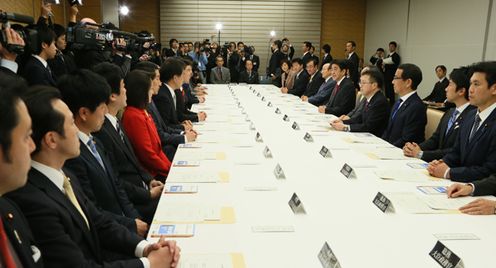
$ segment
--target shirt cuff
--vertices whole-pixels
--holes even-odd
[[[151,268],[150,261],[149,262],[148,258],[144,257],[141,257],[140,260],[142,263],[144,268]]]
[[[423,151],[419,151],[419,153],[417,153],[416,158],[421,159],[423,155]]]
[[[443,178],[445,179],[449,179],[449,175],[450,169],[449,167],[445,172]]]
[[[475,185],[472,183],[468,183],[468,185],[472,186],[472,192],[468,195],[473,196],[474,195],[475,189]]]
[[[344,131],[346,132],[350,132],[351,130],[350,125],[346,124],[344,124],[344,128],[345,126]]]
[[[149,245],[151,245],[151,243],[145,240],[141,240],[137,245],[135,251],[135,256],[139,258],[143,257],[143,253],[145,248]]]

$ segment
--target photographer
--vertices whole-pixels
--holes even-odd
[[[80,49],[74,49],[75,59],[76,64],[79,68],[83,69],[90,69],[94,66],[102,62],[110,62],[109,56],[104,53],[104,50],[99,49],[96,47],[84,47]],[[84,18],[79,22],[79,26],[89,29],[98,30],[97,24],[93,19],[89,18]]]
[[[208,62],[208,60],[205,51],[205,47],[201,46],[200,42],[195,42],[193,51],[191,51],[187,54],[193,59],[193,61],[198,67],[203,77],[202,79],[204,82],[204,78],[206,73],[206,66]]]
[[[216,57],[218,56],[220,52],[219,50],[218,43],[214,42],[210,45],[209,53],[207,54],[208,62],[206,68],[206,81],[210,81],[210,75],[212,68],[214,68],[216,66],[215,61]]]
[[[18,65],[16,61],[17,53],[13,49],[9,49],[9,46],[16,45],[20,47],[24,48],[25,44],[24,40],[21,37],[18,33],[9,27],[8,27],[3,30],[5,32],[6,40],[5,44],[0,43],[0,74],[3,74],[15,76],[18,70]]]

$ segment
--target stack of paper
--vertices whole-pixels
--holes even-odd
[[[387,169],[383,170],[379,170],[375,171],[375,173],[379,178],[389,180],[393,180],[411,182],[424,182],[428,181],[432,178],[431,177],[427,175],[425,171],[414,170],[396,169]]]

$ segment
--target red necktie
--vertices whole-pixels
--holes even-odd
[[[8,244],[8,239],[4,229],[3,223],[1,219],[0,220],[0,252],[4,263],[6,268],[15,268],[16,266],[15,262],[10,251]]]
[[[340,87],[337,83],[336,86],[332,94],[334,96],[337,94],[340,88]]]

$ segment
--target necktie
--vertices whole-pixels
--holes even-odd
[[[457,116],[459,112],[459,111],[455,109],[453,113],[449,119],[447,127],[445,134],[446,136],[447,134],[452,127],[456,120]]]
[[[365,102],[364,111],[367,112],[369,107],[369,102],[367,99]]]
[[[119,135],[122,141],[124,142],[124,134],[121,128],[120,129],[120,125],[118,121],[116,123],[116,128]]]
[[[64,175],[63,190],[64,188],[65,194],[70,201],[78,211],[85,222],[88,228],[89,228],[89,224],[88,220],[81,207],[74,193],[73,189],[71,185],[70,180],[67,176]]]
[[[393,108],[391,115],[391,120],[394,120],[394,118],[403,100],[401,98],[397,100],[394,105]]]
[[[9,242],[3,226],[3,222],[0,218],[0,252],[2,256],[2,259],[4,263],[6,268],[15,268],[16,266],[14,259],[9,248]]]
[[[481,122],[481,118],[480,118],[479,114],[477,114],[471,131],[470,133],[469,140],[470,141],[473,137],[477,131],[479,127]]]
[[[90,137],[89,142],[88,140],[87,144],[90,148],[92,153],[99,163],[104,170],[106,170],[102,159],[96,147],[94,142],[93,137]]]
[[[217,70],[219,78],[222,80],[222,74],[221,69],[219,66]]]
[[[340,89],[340,88],[339,84],[336,84],[335,89],[333,91],[332,96],[335,96],[338,92]]]

